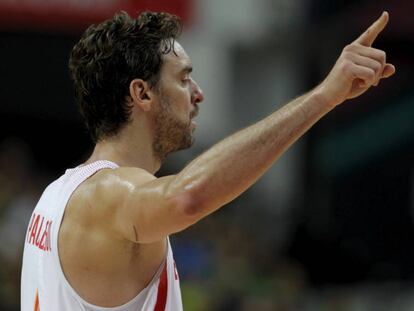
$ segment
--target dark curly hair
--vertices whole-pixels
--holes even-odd
[[[138,78],[147,81],[151,87],[157,86],[159,80],[160,70],[163,63],[163,54],[169,53],[173,48],[174,40],[180,35],[182,27],[179,17],[166,13],[143,12],[135,20],[126,13],[122,12],[109,19],[97,25],[90,26],[72,50],[69,61],[69,68],[74,84],[75,94],[84,120],[94,142],[97,142],[103,138],[117,134],[122,127],[130,120],[131,106],[127,99],[129,92],[129,84],[133,79]]]

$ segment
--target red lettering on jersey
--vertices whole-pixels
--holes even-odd
[[[35,244],[36,233],[38,228],[39,218],[40,220],[40,215],[38,215],[34,214],[35,219],[32,228],[31,226],[31,231],[29,241],[30,244]]]
[[[43,232],[41,239],[39,243],[39,248],[43,250],[47,251],[47,246],[46,242],[48,234],[49,221],[47,221],[45,226],[45,230]]]
[[[41,224],[37,231],[36,236],[35,244],[38,248],[40,243],[39,239],[40,233],[42,230],[44,221],[44,217],[42,215]]]
[[[48,220],[43,216],[33,213],[32,220],[30,226],[29,226],[27,242],[35,246],[44,251],[51,251],[51,229],[52,221]],[[40,220],[40,226],[38,225]]]
[[[31,218],[29,227],[27,233],[27,237],[26,239],[28,243],[29,241],[29,239],[31,231],[33,224],[36,214],[34,213]]]
[[[51,251],[51,235],[52,221],[50,221],[49,224],[47,238],[47,242],[48,250]]]

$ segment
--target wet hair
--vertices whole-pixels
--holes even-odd
[[[163,55],[168,53],[173,49],[174,41],[181,33],[182,26],[178,17],[167,13],[143,12],[136,19],[132,18],[124,11],[97,25],[90,26],[84,33],[78,43],[74,46],[69,59],[69,69],[74,85],[75,94],[80,110],[93,141],[97,142],[103,138],[116,135],[123,126],[130,121],[131,107],[129,100],[129,85],[132,80],[137,78],[147,81],[151,87],[156,87],[159,81],[161,68],[163,63]]]

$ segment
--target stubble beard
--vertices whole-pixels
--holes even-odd
[[[194,139],[192,134],[193,130],[191,128],[191,121],[187,122],[187,123],[180,120],[173,114],[169,100],[165,97],[161,97],[160,108],[155,117],[155,133],[153,145],[154,156],[163,162],[169,153],[189,148],[193,145]]]

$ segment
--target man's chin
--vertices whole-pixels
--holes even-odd
[[[188,149],[192,147],[195,141],[195,139],[191,132],[186,139],[185,140],[185,141],[176,151]],[[195,130],[191,131],[194,132],[194,131]]]
[[[183,150],[188,149],[194,145],[195,139],[194,135],[195,127],[191,126],[193,124],[190,124],[185,127],[181,127],[181,131],[179,131],[179,127],[178,125],[171,127],[167,133],[171,134],[172,133],[179,135],[173,135],[169,137],[165,135],[162,140],[157,140],[153,146],[154,150],[154,154],[163,162],[168,155],[175,152]]]

